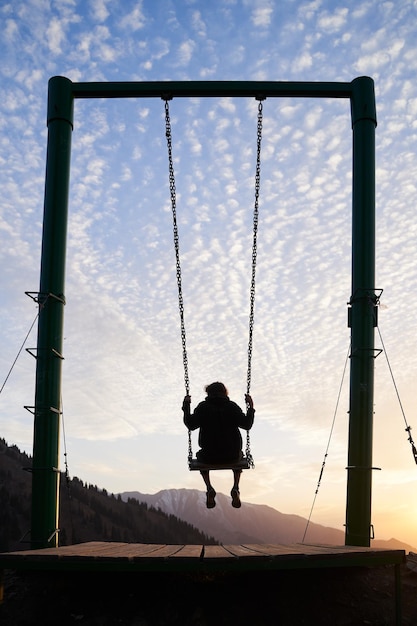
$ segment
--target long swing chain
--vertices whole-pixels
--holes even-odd
[[[168,97],[165,100],[165,122],[169,167],[169,183],[171,204],[173,227],[174,244],[176,261],[176,273],[178,293],[178,299],[180,319],[183,365],[184,367],[184,379],[186,396],[190,394],[190,387],[188,367],[188,362],[184,313],[184,306],[182,288],[182,280],[179,247],[179,238],[177,222],[176,203],[176,189],[173,160],[172,151],[172,140],[171,127]]]
[[[253,342],[254,316],[256,277],[257,247],[257,240],[259,217],[259,201],[260,187],[262,131],[263,119],[263,105],[262,101],[264,98],[259,97],[257,124],[257,149],[255,179],[255,194],[253,218],[253,234],[252,257],[252,265],[250,295],[249,335],[248,344],[247,384],[247,389],[246,393],[250,395]],[[246,431],[246,447],[245,452],[247,461],[250,467],[255,468],[254,460],[251,451],[249,430]]]
[[[253,340],[254,318],[256,268],[257,256],[257,239],[259,216],[260,170],[261,172],[261,147],[262,135],[263,113],[263,104],[260,98],[258,106],[257,131],[257,151],[255,177],[255,195],[253,219],[253,234],[252,257],[252,268],[250,294],[249,336],[248,345],[247,383],[247,394],[250,394]]]
[[[169,98],[165,97],[165,126],[168,152],[169,170],[169,181],[173,228],[174,243],[176,262],[176,271],[180,320],[184,374],[185,391],[188,396],[190,391],[184,312],[184,306],[182,288],[182,279],[179,248],[179,239],[176,209],[176,190],[172,151],[172,138],[169,105]],[[257,252],[257,237],[259,214],[260,173],[263,112],[263,98],[259,97],[257,125],[257,152],[255,178],[255,194],[253,222],[252,269],[250,293],[250,305],[249,328],[247,383],[247,394],[250,394],[254,319],[255,287]],[[246,446],[246,456],[250,466],[254,466],[253,458],[250,449],[249,431],[247,431]],[[188,460],[192,460],[192,451],[191,432],[188,431]]]

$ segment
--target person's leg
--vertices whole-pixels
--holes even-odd
[[[233,487],[239,490],[240,479],[241,477],[242,471],[241,469],[237,470],[235,470],[237,469],[233,470],[234,478],[234,483]]]
[[[207,508],[214,508],[216,504],[215,499],[216,493],[212,485],[211,486],[210,475],[209,470],[201,470],[200,472],[206,486],[206,504]]]
[[[234,480],[234,482],[233,487],[231,491],[232,501],[232,506],[235,508],[240,508],[241,506],[240,495],[239,487],[242,470],[233,470]]]
[[[213,488],[210,481],[210,475],[209,470],[200,470],[200,473],[203,479],[206,486],[207,490],[209,490]]]

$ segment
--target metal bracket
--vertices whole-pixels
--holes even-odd
[[[60,471],[58,468],[54,467],[39,467],[35,468],[31,467],[23,467],[22,470],[31,473],[38,471],[52,471],[55,473],[60,473]]]
[[[356,348],[350,355],[349,359],[350,358],[355,357],[358,352],[363,351],[373,352],[375,354],[370,354],[371,358],[376,359],[383,351],[383,349],[377,348]]]
[[[351,328],[352,326],[352,305],[356,302],[363,300],[368,300],[370,305],[373,307],[374,327],[378,327],[378,308],[383,291],[383,289],[375,288],[360,288],[355,290],[350,299],[347,303],[348,307],[348,327]]]
[[[24,405],[24,408],[29,412],[34,415],[35,415],[38,410],[38,412],[45,411],[50,411],[59,415],[61,414],[61,411],[55,407],[39,407],[27,405]]]
[[[369,471],[374,470],[380,470],[383,468],[370,466],[348,466],[344,469],[349,470],[365,470]]]
[[[29,540],[25,540],[25,537],[31,534],[31,530],[27,530],[19,541],[19,543],[32,543],[30,544],[37,543],[42,543],[44,542],[40,540],[38,541]],[[49,544],[53,538],[58,534],[59,534],[60,530],[59,528],[56,528],[48,538],[47,541]]]
[[[49,298],[55,299],[65,305],[66,303],[65,296],[56,294],[43,292],[25,291],[25,294],[33,300],[36,304],[44,305]]]
[[[36,352],[40,349],[36,348],[26,348],[25,350],[32,356],[36,359],[38,358]],[[64,356],[58,352],[55,348],[51,348],[51,351],[53,355],[62,360],[64,360]],[[47,350],[47,348],[43,348],[43,350]]]
[[[380,299],[383,293],[383,289],[377,288],[358,288],[352,295],[348,303],[347,303],[350,307],[354,302],[365,299],[369,299],[375,307],[380,304]]]
[[[372,524],[370,524],[369,531],[369,537],[371,540],[375,539],[374,525]],[[346,531],[348,531],[348,523],[347,525],[346,523],[342,525],[346,528]],[[353,536],[360,537],[360,535],[350,535]]]

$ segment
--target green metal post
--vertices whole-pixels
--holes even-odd
[[[39,305],[38,338],[36,356],[36,372],[33,455],[31,545],[33,549],[58,545],[59,439],[59,426],[61,406],[61,375],[64,307],[65,303],[64,290],[71,141],[73,122],[72,82],[62,77],[54,77],[49,81],[48,102],[48,136],[40,284],[38,299]]]
[[[374,372],[374,331],[377,321],[377,298],[375,292],[375,140],[376,112],[373,80],[367,77],[361,77],[352,81],[352,92],[351,101],[353,136],[353,201],[352,224],[352,293],[350,302],[349,321],[351,332],[349,433],[348,468],[345,545],[370,546],[371,523],[372,453]]]

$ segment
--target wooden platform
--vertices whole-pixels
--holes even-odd
[[[215,546],[146,544],[134,543],[90,542],[70,546],[4,553],[0,554],[0,569],[58,571],[128,571],[147,572],[204,571],[219,572],[302,569],[345,567],[371,567],[387,565],[399,565],[405,561],[405,550],[390,550],[345,546],[331,546],[304,544],[283,545],[255,544]]]
[[[220,580],[220,589],[224,587],[224,576],[228,577],[228,586],[234,579],[240,589],[244,573],[251,581],[251,586],[256,580],[257,572],[265,584],[265,573],[269,572],[274,581],[274,572],[306,570],[316,571],[323,568],[366,568],[384,566],[393,566],[393,620],[397,626],[401,626],[401,564],[406,561],[405,550],[387,550],[358,547],[303,544],[283,545],[254,544],[217,546],[152,544],[99,542],[86,543],[47,549],[20,551],[0,554],[0,604],[2,593],[1,575],[3,570],[32,571],[38,579],[41,572],[58,582],[61,576],[70,577],[77,584],[82,576],[89,576],[89,572],[95,572],[102,582],[104,577],[112,584],[130,573],[140,576],[145,575],[148,584],[155,574],[158,588],[166,581],[168,585],[175,587],[182,580],[188,590],[192,580]],[[181,574],[187,578],[181,580]]]

